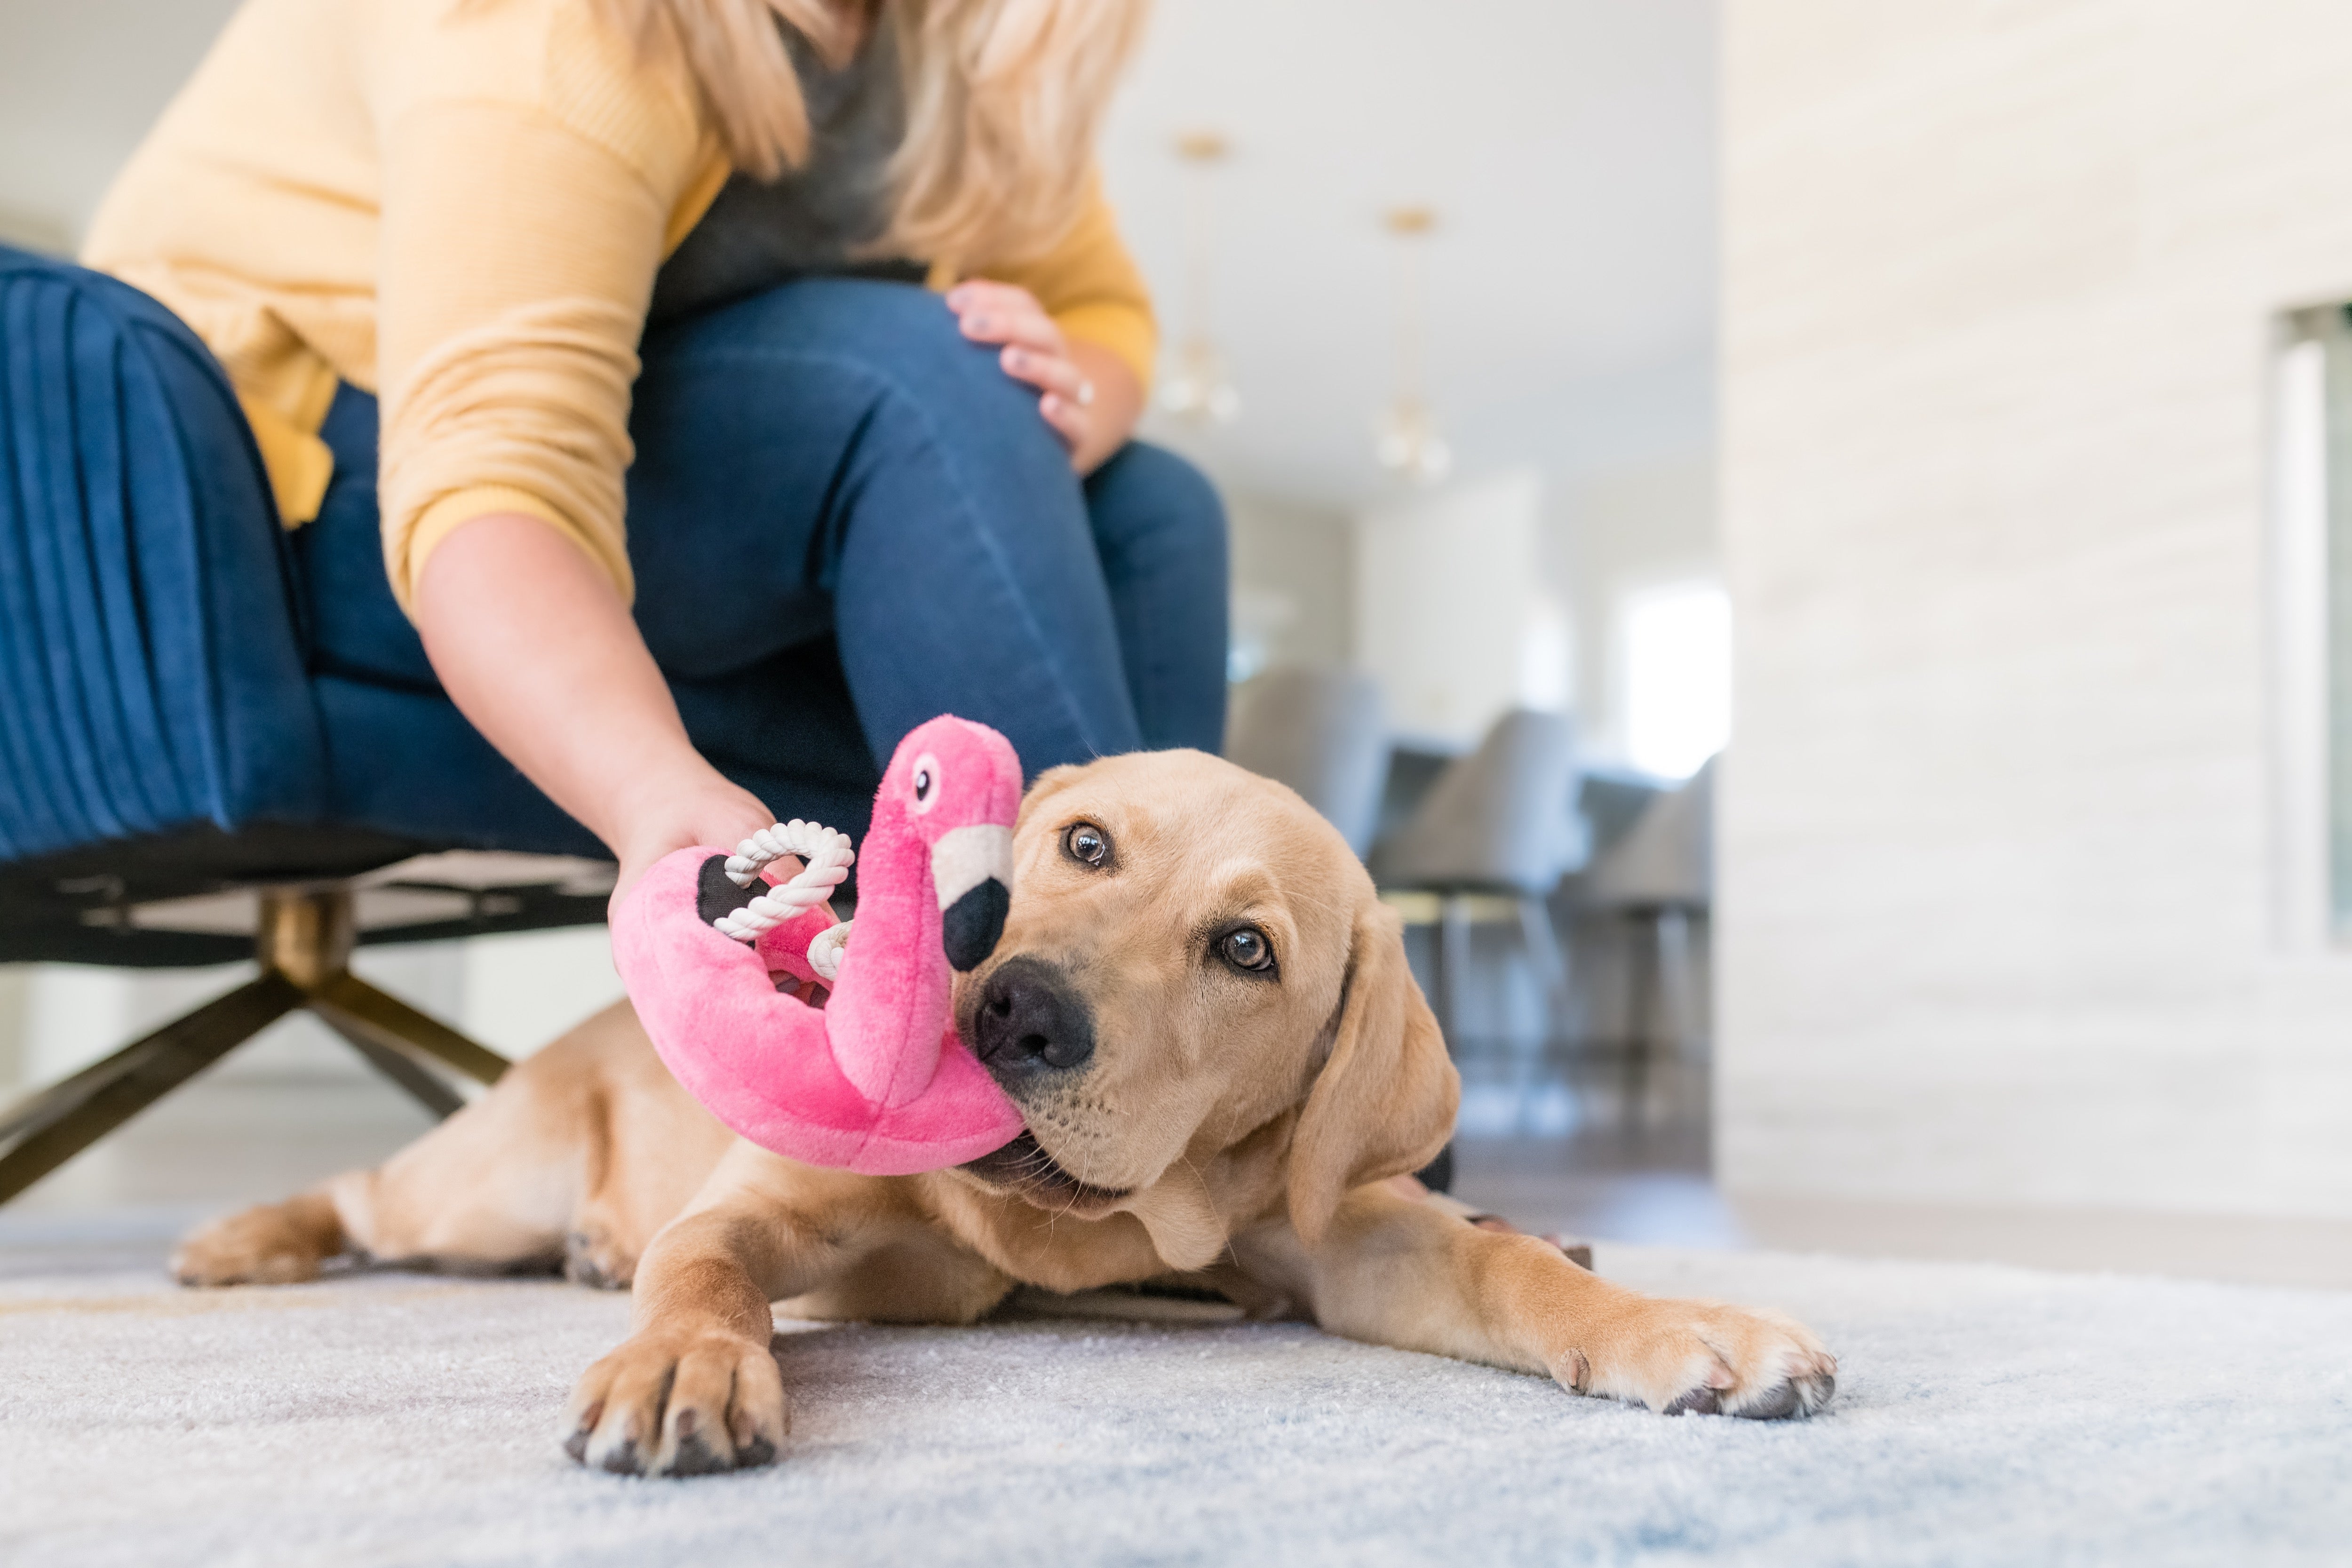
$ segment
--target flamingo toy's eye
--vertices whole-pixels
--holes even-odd
[[[929,752],[917,758],[912,773],[912,809],[918,813],[926,813],[935,805],[940,795],[941,771],[935,756]]]

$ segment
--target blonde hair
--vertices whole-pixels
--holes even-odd
[[[850,58],[877,9],[896,32],[906,103],[906,134],[890,164],[891,221],[877,250],[954,266],[1026,259],[1050,247],[1077,218],[1087,189],[1096,137],[1116,80],[1141,32],[1150,0],[595,0],[610,20],[647,47],[665,35],[680,51],[733,165],[757,178],[772,179],[806,160],[811,131],[797,75],[776,23],[795,26],[828,65],[837,68]]]

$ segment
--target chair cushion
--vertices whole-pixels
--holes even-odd
[[[126,285],[66,264],[0,247],[0,862],[205,821],[226,827],[255,817],[314,818],[326,803],[325,749],[310,692],[291,563],[249,430],[225,376],[206,349],[163,307]]]

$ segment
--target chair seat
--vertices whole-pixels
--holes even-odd
[[[0,963],[62,962],[129,968],[178,967],[236,962],[254,955],[254,924],[224,889],[338,883],[365,883],[357,940],[362,945],[436,940],[601,922],[607,889],[576,875],[579,860],[563,857],[509,866],[492,886],[417,864],[424,846],[364,828],[257,823],[227,833],[207,823],[133,839],[109,840],[0,867]]]

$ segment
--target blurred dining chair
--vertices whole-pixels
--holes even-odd
[[[1226,739],[1226,758],[1240,766],[1288,785],[1336,826],[1360,858],[1370,848],[1380,812],[1389,752],[1378,684],[1358,670],[1301,666],[1269,670],[1239,686],[1233,694]]]
[[[1532,1047],[1517,1052],[1517,1087],[1523,1109],[1536,1072],[1551,1050],[1570,1006],[1568,966],[1545,900],[1576,857],[1580,843],[1570,804],[1576,767],[1573,725],[1564,715],[1517,709],[1495,721],[1476,750],[1448,765],[1404,826],[1383,838],[1373,855],[1374,876],[1384,889],[1434,895],[1436,910],[1435,984],[1438,1015],[1457,1056],[1469,1045],[1463,1026],[1463,998],[1470,982],[1472,928],[1500,905],[1510,912],[1500,921],[1515,930],[1543,993],[1541,1024]]]
[[[1712,759],[1679,787],[1655,796],[1617,840],[1597,854],[1576,889],[1579,913],[1617,926],[1629,940],[1625,1035],[1620,1041],[1587,1040],[1586,1049],[1612,1047],[1622,1055],[1621,1119],[1623,1125],[1637,1129],[1644,1118],[1652,1064],[1662,1047],[1679,1045],[1702,1010],[1697,965],[1693,957],[1693,926],[1710,915],[1713,899],[1713,784],[1716,763]]]

